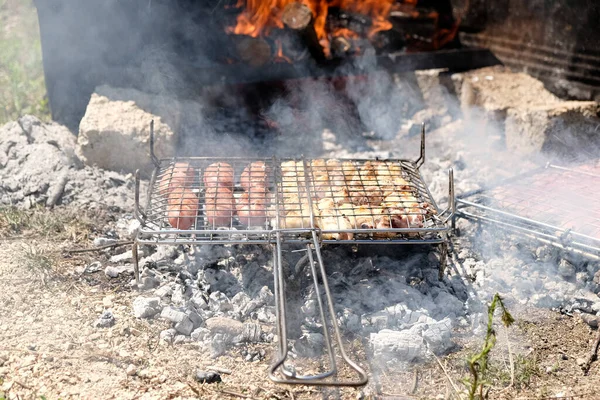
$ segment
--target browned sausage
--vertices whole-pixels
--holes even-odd
[[[246,192],[238,199],[236,204],[237,214],[241,223],[248,226],[261,226],[265,225],[268,215],[267,211],[268,205],[268,191],[264,188],[258,187],[256,191]]]
[[[269,177],[271,173],[271,168],[262,161],[257,161],[248,165],[243,171],[240,178],[240,184],[246,191],[250,190],[251,186],[267,187],[269,184]]]
[[[158,185],[159,194],[166,195],[175,188],[186,188],[191,186],[194,181],[195,175],[193,167],[184,162],[180,162],[168,167],[160,179]]]
[[[205,195],[206,215],[209,224],[215,227],[224,226],[231,226],[232,218],[235,212],[235,209],[233,193],[230,189],[222,186],[216,186],[214,187],[207,187]]]
[[[177,229],[186,230],[193,226],[195,222],[198,210],[198,198],[193,192],[188,189],[175,189],[169,192],[168,198],[167,215],[169,223],[171,226]]]
[[[218,162],[210,165],[205,169],[203,178],[206,188],[220,186],[233,190],[234,178],[234,171],[232,166],[226,163]]]

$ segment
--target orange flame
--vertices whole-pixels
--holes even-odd
[[[338,7],[347,11],[362,14],[370,17],[373,22],[367,35],[371,37],[378,32],[391,29],[392,25],[388,19],[390,12],[395,0],[301,0],[300,2],[310,8],[313,15],[313,23],[317,36],[321,42],[327,41],[326,21],[329,7]],[[296,0],[238,0],[236,7],[244,9],[238,17],[236,26],[228,28],[227,32],[255,37],[262,35],[267,35],[272,28],[283,28],[281,16],[285,7]]]

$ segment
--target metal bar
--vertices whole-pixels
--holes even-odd
[[[468,218],[472,218],[487,223],[500,226],[502,228],[510,231],[558,248],[560,249],[587,257],[597,261],[600,260],[600,247],[598,248],[582,243],[574,241],[571,241],[567,244],[564,243],[562,235],[556,235],[540,232],[526,227],[508,223],[508,222],[484,216],[463,211],[459,211],[460,215]]]
[[[140,209],[139,200],[140,178],[139,168],[135,173],[135,177],[134,208],[134,217],[140,222],[141,226],[143,226],[147,217],[144,212]]]
[[[287,63],[271,64],[255,68],[245,65],[230,65],[224,64],[214,68],[198,67],[192,64],[182,66],[183,73],[194,78],[189,81],[199,86],[225,85],[280,81],[305,78],[352,76],[370,74],[377,70],[398,73],[413,71],[444,68],[454,72],[458,72],[502,64],[489,50],[481,48],[464,48],[458,49],[416,53],[396,53],[374,57],[375,69],[372,63],[360,63],[361,57],[344,60],[334,60],[319,66],[297,63]]]
[[[524,217],[519,216],[508,212],[496,209],[479,204],[467,201],[463,199],[459,199],[458,202],[465,205],[474,207],[502,215],[506,217],[522,221],[531,224],[554,230],[554,231],[567,232],[564,228],[540,222],[536,220]],[[576,232],[571,230],[570,234],[589,240],[593,241],[597,241],[600,243],[599,239],[582,234]]]
[[[417,169],[424,164],[425,160],[425,124],[424,121],[421,125],[421,134],[420,153],[420,157],[415,161],[415,165]]]
[[[152,161],[156,167],[160,167],[160,162],[158,158],[156,156],[154,150],[154,120],[151,120],[150,125],[150,156]]]

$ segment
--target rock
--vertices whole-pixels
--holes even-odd
[[[126,369],[126,374],[129,376],[135,376],[137,372],[137,368],[135,365],[131,364],[129,364]]]
[[[385,329],[375,333],[370,334],[370,341],[375,357],[380,357],[384,360],[396,359],[400,361],[409,362],[418,359],[422,359],[426,354],[426,346],[422,337],[417,334],[406,331],[394,331]]]
[[[149,156],[149,145],[150,121],[154,120],[155,148],[156,155],[161,158],[174,156],[176,141],[174,132],[177,128],[175,118],[177,102],[172,99],[150,95],[131,89],[116,89],[103,86],[98,88],[92,95],[84,116],[80,123],[77,145],[77,153],[84,162],[89,165],[96,165],[101,168],[116,171],[134,172],[139,168],[149,171],[151,167],[151,160]],[[162,118],[152,112],[158,112],[158,106],[166,113],[172,113],[170,118]]]
[[[440,115],[449,114],[452,116],[459,116],[459,106],[456,94],[456,88],[451,76],[443,69],[428,70],[415,71],[416,79],[424,100],[427,106],[425,109],[435,110]]]
[[[527,154],[541,151],[563,155],[576,155],[585,147],[587,154],[597,154],[596,150],[600,149],[600,140],[597,134],[597,127],[600,123],[600,103],[588,101],[565,101],[545,104],[543,103],[527,107],[516,107],[509,109],[505,125],[506,145],[509,150]]]
[[[168,306],[162,309],[160,316],[162,318],[170,321],[174,323],[178,323],[182,321],[186,318],[186,314],[182,311],[180,311],[172,307]]]
[[[509,109],[516,108],[525,108],[531,106],[544,104],[551,105],[561,101],[546,89],[542,82],[524,73],[514,73],[509,68],[495,66],[452,75],[452,79],[455,84],[456,91],[459,96],[463,113],[468,118],[482,116],[489,121],[498,121],[503,123]],[[474,113],[483,115],[473,115]]]
[[[160,297],[154,297],[148,298],[140,296],[133,301],[133,306],[134,316],[137,318],[150,318],[157,314],[160,310]]]
[[[244,324],[238,321],[234,320],[230,318],[220,317],[213,317],[206,320],[205,324],[212,334],[219,333],[224,333],[229,335],[233,337],[238,336],[242,334],[244,329]]]
[[[113,326],[115,323],[115,319],[113,314],[111,310],[105,310],[100,317],[94,324],[95,327],[100,328],[107,328]]]
[[[197,370],[194,376],[195,380],[200,383],[206,383],[208,384],[220,382],[222,381],[219,373],[211,371],[207,371]]]
[[[182,319],[182,320],[176,323],[174,328],[180,333],[187,336],[190,335],[194,328],[194,325],[192,321],[186,316]]]

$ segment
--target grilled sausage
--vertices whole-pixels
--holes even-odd
[[[167,216],[169,224],[174,228],[183,230],[187,230],[194,225],[196,219],[198,208],[198,198],[193,192],[188,189],[174,189],[168,194]]]
[[[269,177],[271,174],[271,168],[262,161],[257,161],[248,165],[243,171],[240,178],[240,183],[244,190],[249,191],[252,186],[265,187],[269,186]]]
[[[204,183],[207,188],[219,186],[226,188],[233,191],[234,179],[234,171],[231,165],[226,163],[218,162],[210,165],[205,169],[203,179]]]
[[[229,188],[221,186],[215,186],[213,187],[207,187],[205,195],[206,216],[209,224],[215,227],[224,226],[231,226],[232,218],[235,212],[235,209],[233,193]]]
[[[195,178],[194,168],[187,163],[183,162],[179,162],[167,168],[159,181],[158,186],[159,194],[165,196],[174,189],[191,187]]]

